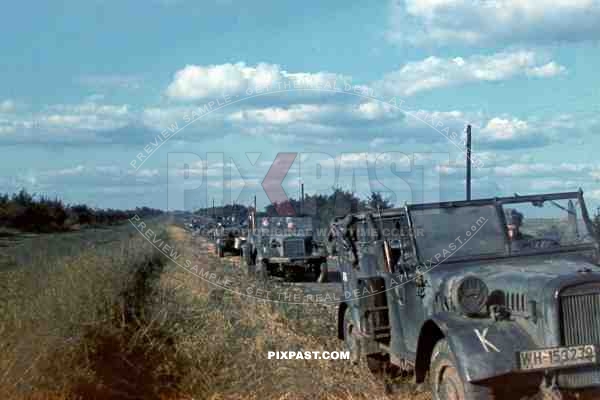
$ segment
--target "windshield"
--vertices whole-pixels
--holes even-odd
[[[507,255],[505,231],[508,235],[510,254],[552,251],[559,250],[564,247],[581,244],[592,244],[594,240],[582,216],[581,205],[576,197],[570,199],[515,202],[511,201],[502,205],[506,227],[494,204],[474,206],[429,208],[425,209],[411,208],[411,215],[420,261],[426,263],[437,263],[457,258]]]
[[[511,243],[511,252],[525,252],[550,249],[556,249],[561,247],[579,244],[592,243],[593,240],[582,217],[581,208],[577,198],[560,200],[548,200],[541,202],[529,202],[505,204],[503,208],[506,219],[508,232]]]
[[[419,257],[423,263],[438,263],[453,258],[493,255],[501,255],[506,252],[504,231],[495,206],[491,205],[473,206],[447,208],[421,209],[410,210],[415,231],[420,235],[415,235],[416,239]]]

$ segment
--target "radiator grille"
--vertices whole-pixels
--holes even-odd
[[[564,346],[591,344],[600,344],[600,283],[590,283],[569,288],[563,291],[560,296],[560,303],[562,318],[562,341]],[[566,388],[580,388],[600,384],[600,367],[593,366],[563,371],[559,375],[559,385]]]
[[[305,257],[305,246],[304,239],[289,238],[284,240],[284,257]]]

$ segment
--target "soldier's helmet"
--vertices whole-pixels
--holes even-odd
[[[509,223],[514,226],[519,228],[522,224],[523,220],[523,214],[516,210],[517,209],[512,209],[510,215],[510,219]]]

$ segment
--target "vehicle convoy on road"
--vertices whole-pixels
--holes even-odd
[[[561,398],[562,394],[600,386],[600,290],[599,245],[581,191],[573,192],[412,205],[376,213],[352,214],[337,222],[335,239],[338,264],[342,274],[343,298],[338,311],[338,333],[354,360],[365,359],[373,372],[387,379],[401,373],[414,374],[415,383],[424,382],[428,375],[434,400],[516,398],[540,392],[552,398]]]
[[[283,277],[288,280],[295,280],[304,278],[307,274],[311,274],[315,281],[324,282],[327,276],[327,258],[324,247],[315,240],[313,226],[311,217],[265,217],[249,236],[244,250],[243,262],[248,266],[250,273],[256,273],[265,280],[269,276]]]

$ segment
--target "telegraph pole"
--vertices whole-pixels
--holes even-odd
[[[253,198],[253,205],[250,214],[251,227],[250,227],[253,231],[256,230],[256,212],[257,214],[256,205],[256,195],[254,195]]]
[[[467,201],[471,201],[471,125],[467,125],[467,153],[466,184],[466,197]]]
[[[300,211],[300,215],[303,216],[304,210],[304,183],[301,183],[301,194]]]

